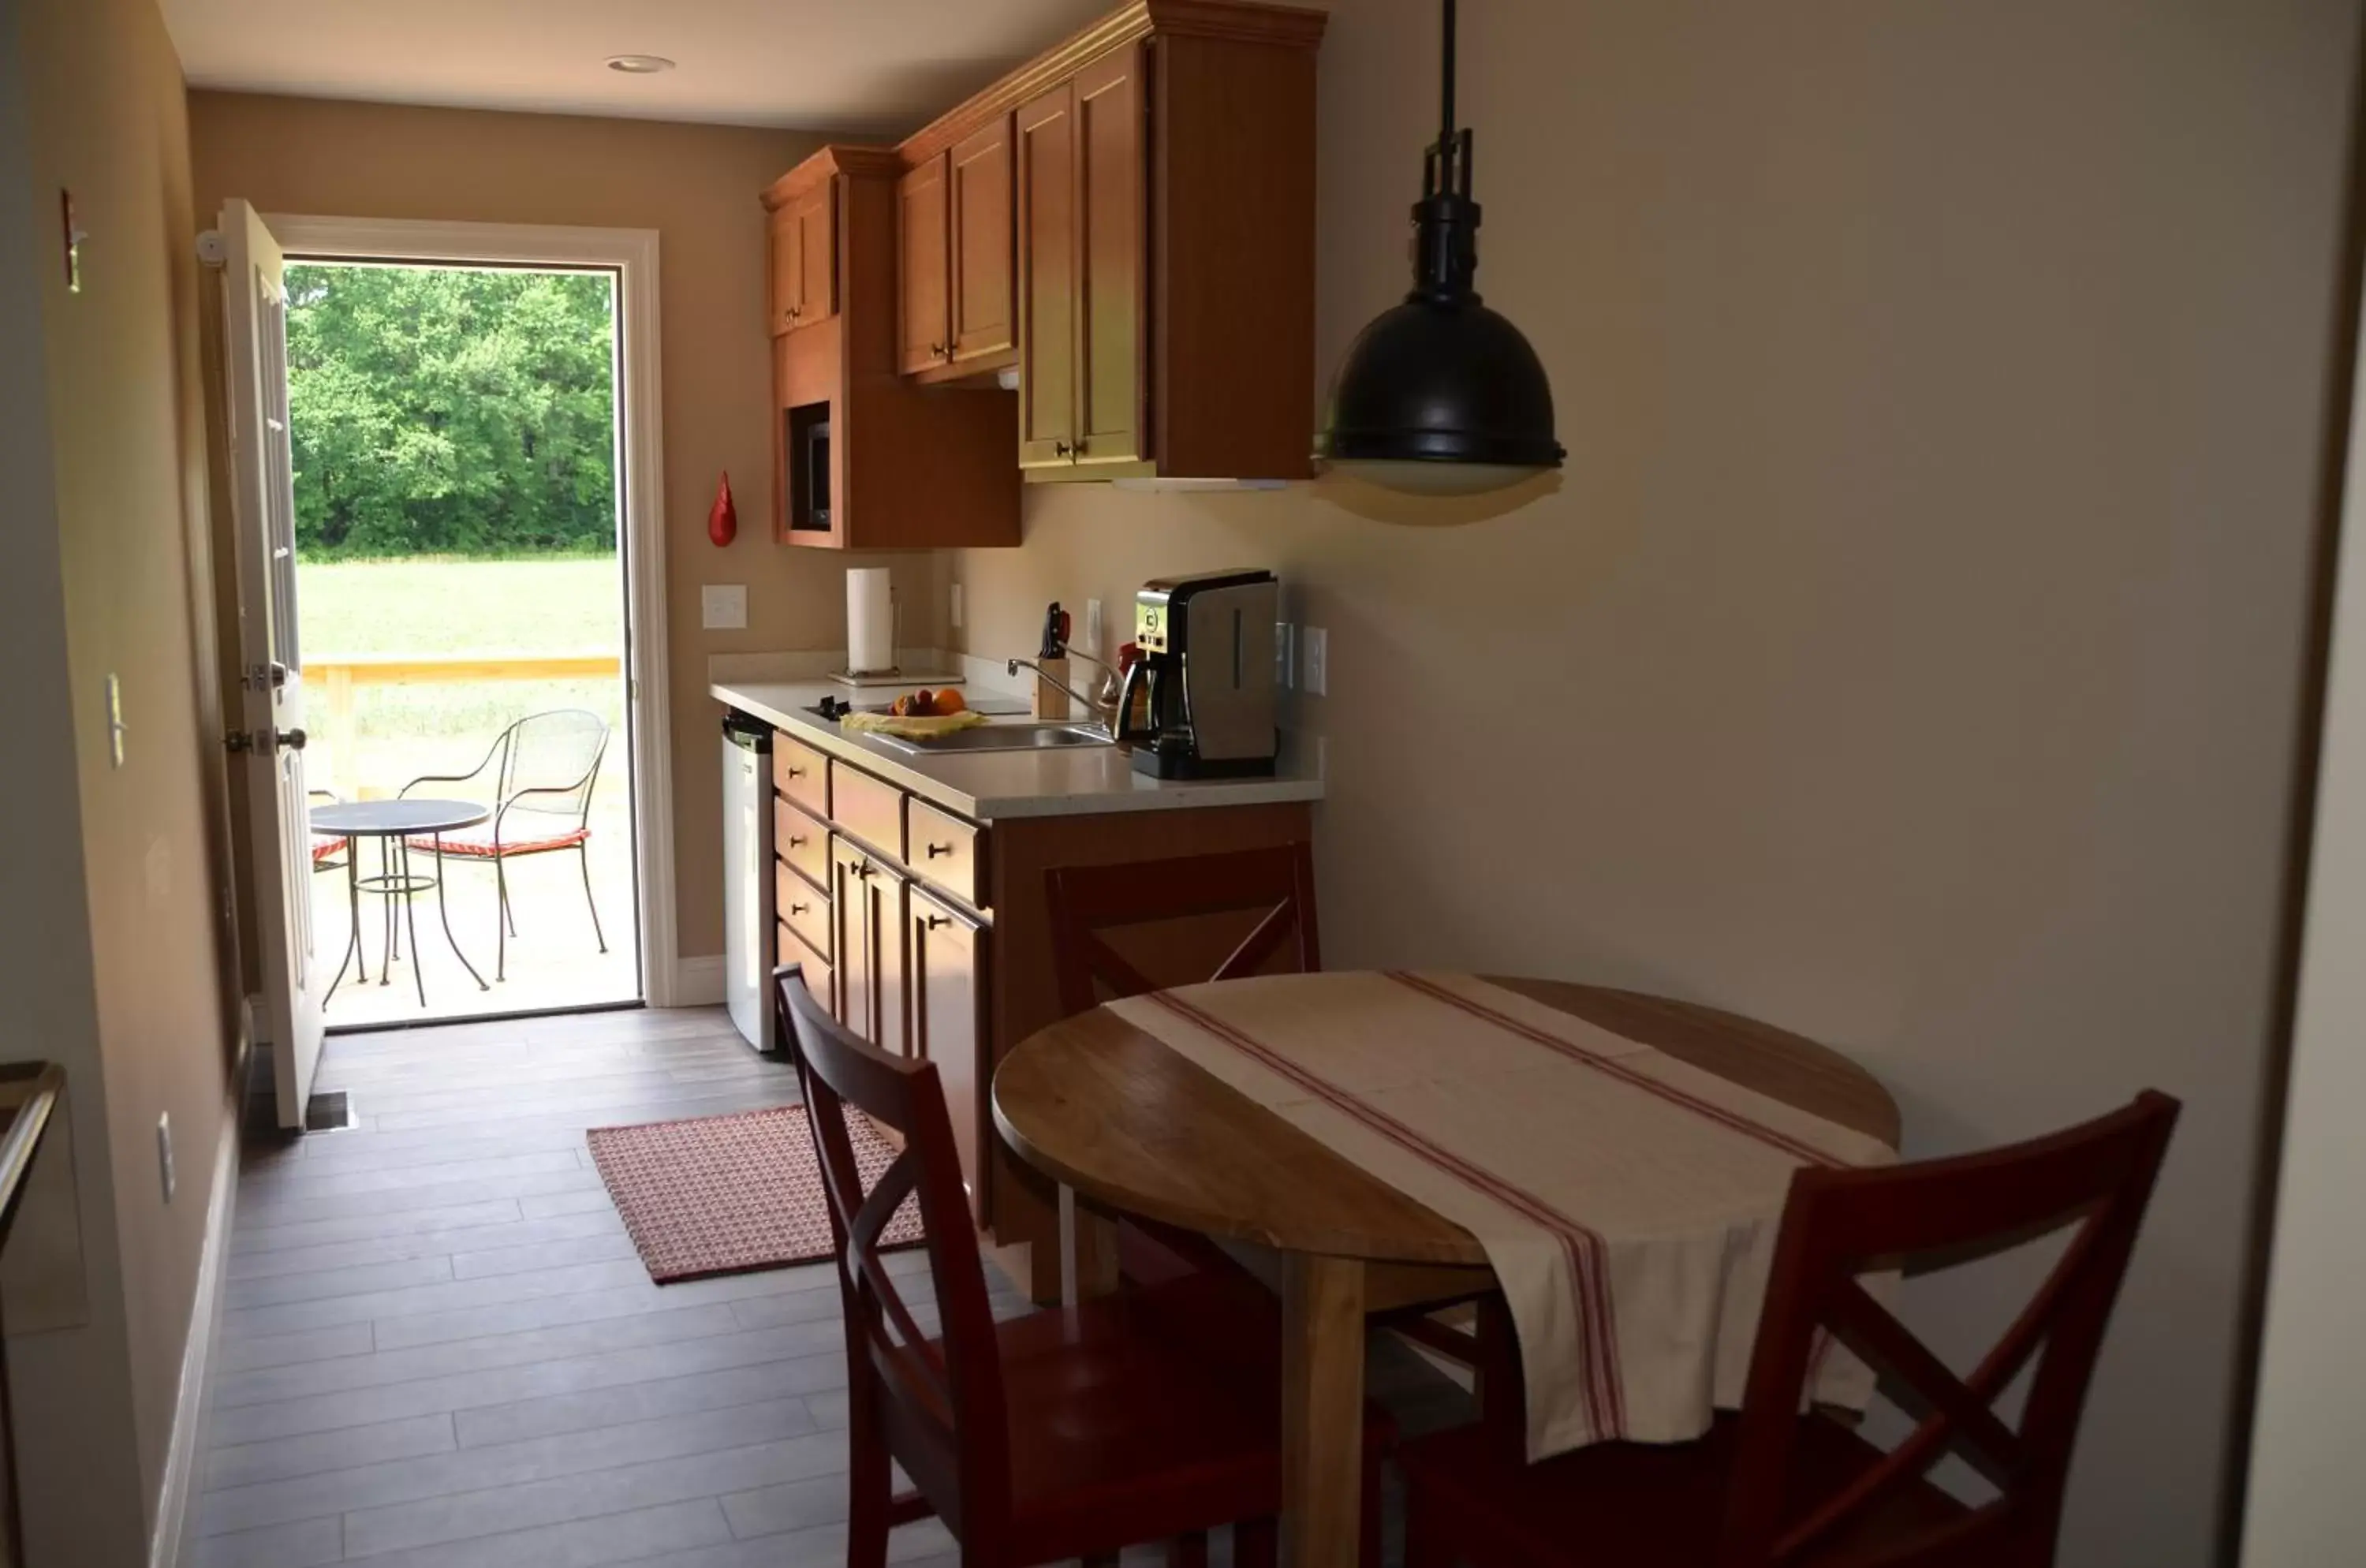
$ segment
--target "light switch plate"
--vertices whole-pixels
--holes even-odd
[[[112,768],[119,769],[125,764],[125,725],[123,716],[120,682],[117,674],[110,672],[106,678],[107,721]]]
[[[1327,655],[1327,633],[1325,629],[1309,626],[1302,630],[1301,645],[1301,689],[1310,695],[1322,696],[1327,694],[1328,660]]]
[[[744,629],[747,625],[747,590],[744,584],[708,584],[702,588],[702,629]]]

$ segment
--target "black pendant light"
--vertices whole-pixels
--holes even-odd
[[[1425,153],[1423,199],[1411,209],[1416,231],[1414,288],[1403,302],[1369,322],[1351,346],[1335,381],[1315,457],[1331,468],[1394,490],[1430,494],[1468,494],[1503,489],[1561,464],[1566,454],[1555,438],[1551,390],[1541,362],[1517,327],[1483,304],[1473,286],[1481,209],[1471,196],[1472,135],[1454,123],[1456,0],[1443,0],[1443,73],[1441,135]]]

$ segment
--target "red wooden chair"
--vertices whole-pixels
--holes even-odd
[[[1112,931],[1229,915],[1256,917],[1254,924],[1204,978],[1218,981],[1267,973],[1313,973],[1321,969],[1312,846],[1302,843],[1148,863],[1053,868],[1045,877],[1061,1005],[1066,1016],[1087,1011],[1110,998],[1134,996],[1181,981],[1149,977],[1109,939]],[[1134,1216],[1124,1216],[1118,1227],[1119,1265],[1126,1279],[1160,1282],[1194,1269],[1221,1273],[1234,1270],[1227,1255],[1205,1237]],[[1389,1314],[1377,1321],[1457,1362],[1475,1366],[1481,1357],[1475,1337],[1433,1318],[1434,1306]]]
[[[1177,1562],[1203,1562],[1209,1529],[1237,1523],[1236,1556],[1246,1568],[1271,1568],[1280,1483],[1279,1378],[1182,1354],[1166,1331],[1209,1282],[1196,1277],[1155,1292],[1132,1292],[997,1324],[993,1319],[945,1103],[934,1065],[881,1053],[836,1023],[789,965],[775,976],[783,1031],[797,1040],[796,1064],[820,1162],[836,1246],[850,1359],[850,1568],[883,1568],[891,1527],[935,1515],[959,1538],[969,1568],[1011,1568],[1078,1557],[1111,1561],[1128,1544],[1175,1539]],[[884,1226],[907,1200],[918,1202],[942,1337],[926,1334],[878,1247]],[[865,1113],[904,1142],[903,1151],[866,1191],[857,1166],[845,1118]],[[1367,1431],[1368,1475],[1390,1436],[1383,1424]],[[892,1494],[893,1463],[913,1479],[913,1492]]]
[[[1507,1431],[1490,1422],[1406,1445],[1408,1568],[1440,1568],[1458,1560],[1489,1568],[2042,1568],[2052,1563],[2067,1472],[2090,1373],[2180,1106],[2149,1090],[2124,1110],[2050,1137],[1986,1153],[1879,1169],[1804,1169],[1794,1177],[1741,1414],[1720,1416],[1704,1439],[1677,1445],[1601,1444],[1528,1466]],[[1924,1257],[1954,1265],[2068,1224],[2077,1227],[2059,1262],[2017,1318],[1969,1376],[1959,1378],[1858,1284],[1860,1274]],[[1911,1435],[1886,1453],[1838,1419],[1800,1406],[1822,1329],[1856,1349],[1921,1417]],[[1971,1463],[1997,1491],[1992,1500],[1969,1505],[1935,1486],[1925,1473],[1951,1451]],[[1990,1408],[2001,1392],[2034,1363],[2019,1429],[2010,1428]]]

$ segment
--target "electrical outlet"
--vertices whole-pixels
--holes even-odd
[[[1291,685],[1293,667],[1293,625],[1286,621],[1277,621],[1275,627],[1275,648],[1276,659],[1275,682],[1277,689],[1287,690]]]
[[[1301,689],[1310,695],[1322,696],[1327,694],[1328,664],[1327,649],[1327,633],[1325,629],[1310,626],[1301,632]]]
[[[949,626],[953,629],[961,629],[963,625],[963,585],[958,582],[951,584]]]
[[[175,1196],[177,1182],[169,1112],[161,1113],[157,1126],[157,1140],[161,1184],[164,1201],[170,1203]]]
[[[747,626],[747,590],[745,584],[709,584],[702,587],[702,629],[744,629]]]
[[[1097,658],[1103,656],[1103,607],[1100,599],[1087,599],[1086,610],[1084,649],[1089,654]]]

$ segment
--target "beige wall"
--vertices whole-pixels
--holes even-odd
[[[8,183],[11,243],[30,240],[37,270],[51,496],[11,469],[10,548],[48,557],[7,572],[11,628],[62,626],[62,659],[10,660],[10,702],[34,711],[28,729],[10,728],[8,815],[42,841],[8,851],[9,955],[47,968],[6,994],[58,997],[16,1021],[9,1056],[57,1053],[68,1066],[92,1321],[82,1329],[20,1337],[9,1348],[33,1562],[101,1564],[141,1561],[164,1468],[225,1112],[230,1032],[212,880],[220,854],[219,721],[213,711],[205,499],[186,127],[179,66],[151,0],[26,0],[7,24],[24,55],[28,167]],[[82,292],[68,293],[58,259],[60,188],[71,188],[87,240]],[[119,677],[128,734],[123,765],[109,765],[104,692],[108,674]],[[178,1154],[179,1190],[168,1204],[158,1174],[156,1123],[169,1112]]]
[[[1476,527],[1419,530],[1358,517],[1330,484],[1265,495],[1144,495],[1058,485],[1031,491],[1024,548],[960,556],[974,650],[1028,644],[1044,599],[1104,598],[1114,631],[1132,587],[1155,573],[1249,563],[1280,570],[1293,618],[1330,629],[1333,694],[1300,703],[1299,723],[1326,739],[1331,791],[1318,830],[1330,962],[1468,964],[1633,984],[1740,1010],[1835,1043],[1872,1065],[1900,1100],[1914,1152],[1953,1150],[2058,1126],[2158,1084],[2188,1108],[2103,1366],[2079,1463],[2065,1562],[2193,1565],[2211,1553],[2265,1027],[2357,17],[2343,0],[1794,6],[1506,0],[1463,9],[1463,103],[1477,131],[1482,290],[1529,333],[1553,377],[1570,465],[1553,491]],[[1320,372],[1404,285],[1405,220],[1434,111],[1431,0],[1339,0],[1321,67]],[[1956,1348],[1994,1329],[2025,1269],[1909,1293],[1915,1323]]]
[[[717,709],[705,694],[704,660],[710,652],[843,647],[845,567],[895,564],[907,610],[907,640],[927,641],[937,629],[918,612],[934,605],[933,564],[926,556],[860,557],[787,550],[770,542],[770,354],[765,324],[765,227],[758,193],[821,141],[798,132],[395,107],[201,92],[190,96],[198,209],[210,215],[225,197],[243,197],[265,212],[645,228],[659,231],[667,559],[679,949],[685,956],[720,952],[722,942]],[[699,630],[701,585],[725,581],[749,586],[749,628],[742,633]],[[705,519],[719,472],[730,472],[742,517],[738,541],[718,551],[705,538]]]

